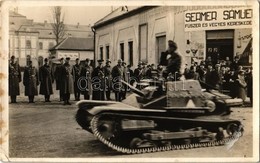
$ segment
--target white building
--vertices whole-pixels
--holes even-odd
[[[250,6],[184,6],[144,6],[138,7],[118,8],[94,24],[95,34],[95,59],[110,59],[115,64],[117,59],[121,58],[128,64],[137,65],[139,61],[146,61],[150,64],[153,63],[158,64],[161,53],[167,49],[167,40],[173,40],[177,43],[179,53],[183,56],[185,63],[190,64],[192,60],[198,61],[203,60],[209,55],[213,58],[224,59],[229,56],[231,60],[237,54],[246,61],[246,64],[251,64],[252,48],[250,48],[250,44],[252,37],[252,10]]]
[[[10,35],[9,44],[9,56],[14,55],[19,61],[19,63],[22,67],[26,65],[27,59],[30,56],[35,66],[42,66],[44,58],[49,58],[50,54],[49,49],[56,45],[55,39],[55,35],[53,33],[52,25],[46,21],[44,21],[41,23],[28,19],[24,16],[20,14],[16,11],[9,11],[9,20],[10,24],[9,29],[9,37]],[[90,26],[86,25],[80,25],[79,23],[75,25],[65,24],[65,33],[64,40],[68,37],[93,38],[93,33]]]

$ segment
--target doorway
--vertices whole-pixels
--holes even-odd
[[[161,53],[165,51],[166,49],[166,37],[165,35],[163,36],[156,37],[156,46],[157,44],[156,48],[157,46],[156,50],[156,54],[155,57],[156,55],[155,62],[157,64],[159,64],[161,56]]]
[[[207,58],[210,56],[212,60],[212,63],[215,64],[219,61],[217,60],[225,60],[228,56],[231,61],[233,60],[234,52],[234,30],[217,30],[215,31],[207,31],[206,36],[206,58]]]

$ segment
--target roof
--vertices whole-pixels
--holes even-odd
[[[87,51],[91,51],[89,50],[93,51],[94,49],[94,39],[92,38],[82,38],[72,37],[68,37],[66,38],[57,45],[50,49],[50,51],[57,50],[74,50]]]
[[[133,6],[123,6],[125,7],[120,7],[116,9],[112,12],[107,15],[98,21],[94,24],[93,28],[98,28],[108,24],[131,16],[144,11],[158,6],[137,6],[139,7]]]

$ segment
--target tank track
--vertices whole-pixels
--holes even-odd
[[[209,147],[217,146],[221,146],[233,141],[236,140],[243,135],[243,130],[242,125],[240,126],[239,127],[238,131],[235,132],[231,135],[221,140],[203,143],[188,144],[178,145],[172,145],[157,147],[152,147],[142,148],[132,149],[119,146],[108,140],[104,138],[100,132],[98,130],[98,122],[100,117],[105,114],[99,114],[101,115],[97,115],[92,118],[90,126],[93,133],[96,138],[106,145],[112,149],[122,153],[131,154],[136,154],[149,153],[167,151],[176,150],[180,150],[196,148]]]

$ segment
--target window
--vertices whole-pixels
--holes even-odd
[[[110,59],[109,48],[108,44],[106,47],[106,58],[107,60]]]
[[[100,47],[100,59],[103,59],[103,47]]]
[[[43,47],[43,43],[41,42],[39,42],[39,49],[41,49],[42,51]]]
[[[124,43],[120,43],[120,56],[123,61],[124,61]]]
[[[128,48],[129,60],[128,61],[129,65],[131,65],[132,67],[133,63],[133,41],[129,41],[128,44]]]
[[[31,49],[31,40],[26,40],[26,49]]]
[[[49,49],[53,47],[54,47],[54,43],[53,42],[49,42]]]
[[[161,53],[165,51],[166,49],[166,37],[165,35],[163,36],[156,37],[156,44],[157,44],[156,48],[157,46],[156,51],[156,57],[158,58],[155,58],[156,63],[159,64],[160,62]]]
[[[140,25],[139,28],[139,53],[140,51],[139,56],[139,60],[144,61],[148,62],[147,61],[147,51],[148,35],[148,29],[147,31],[148,27],[147,29],[148,25],[146,24],[142,25]]]

